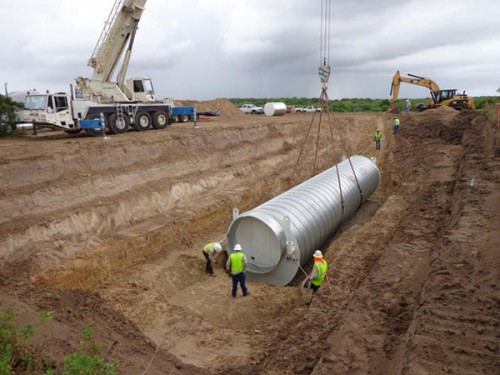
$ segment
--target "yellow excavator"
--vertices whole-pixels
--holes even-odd
[[[392,98],[389,109],[392,113],[397,112],[397,103],[399,92],[401,82],[427,87],[430,91],[432,100],[425,103],[419,103],[415,108],[416,111],[422,111],[428,109],[437,108],[443,106],[448,106],[458,110],[475,108],[474,99],[463,92],[462,94],[457,94],[457,89],[449,89],[441,90],[436,82],[429,78],[419,76],[412,74],[408,74],[408,77],[402,76],[398,70],[394,75],[392,82],[390,94]]]

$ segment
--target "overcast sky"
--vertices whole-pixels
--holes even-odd
[[[240,97],[318,97],[322,91],[317,71],[320,61],[321,0],[148,0],[140,23],[127,76],[143,76],[152,78],[158,97],[200,100]],[[331,30],[330,63],[333,70],[328,91],[331,99],[348,98],[389,98],[391,80],[395,70],[430,77],[443,89],[454,88],[472,95],[495,95],[500,83],[500,0],[331,0]],[[8,91],[20,91],[32,88],[40,90],[66,91],[76,76],[91,76],[92,72],[87,63],[115,0],[0,0],[0,79],[8,84]],[[405,84],[400,90],[400,97],[420,98],[429,95],[426,89]]]

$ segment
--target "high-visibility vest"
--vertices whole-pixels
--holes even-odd
[[[400,120],[399,119],[395,119],[394,121],[394,125],[396,126],[400,126]]]
[[[323,260],[323,262],[315,262],[314,265],[317,269],[318,275],[317,277],[311,280],[311,283],[318,287],[321,286],[326,277],[327,272],[327,268],[328,268],[326,260]]]
[[[236,274],[240,273],[244,271],[244,254],[241,252],[235,252],[230,255],[230,264],[231,268],[230,270],[232,274]]]
[[[212,254],[214,253],[215,245],[217,244],[215,241],[214,243],[210,243],[206,245],[203,249],[204,252],[208,254]]]
[[[382,134],[380,133],[376,133],[375,136],[375,140],[380,140],[382,136]]]

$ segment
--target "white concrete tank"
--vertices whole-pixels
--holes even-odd
[[[266,116],[280,116],[285,114],[286,112],[286,104],[281,102],[270,102],[265,104],[264,108],[264,112]]]

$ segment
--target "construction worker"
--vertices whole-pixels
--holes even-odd
[[[408,118],[410,115],[411,103],[409,99],[407,99],[406,102],[406,114]]]
[[[394,122],[393,133],[394,135],[398,135],[399,131],[400,123],[400,121],[398,117],[394,117]]]
[[[246,277],[245,273],[247,261],[247,257],[243,254],[241,244],[235,244],[234,251],[229,257],[226,264],[226,268],[228,272],[232,278],[232,289],[231,293],[233,298],[235,298],[237,294],[238,283],[240,283],[242,291],[244,297],[249,295],[246,285]]]
[[[382,134],[381,135],[380,129],[377,129],[375,134],[374,137],[376,150],[380,150]]]
[[[203,254],[206,259],[206,272],[210,274],[210,275],[214,275],[212,264],[214,260],[214,255],[222,250],[220,243],[216,242],[212,243],[210,243],[204,246],[203,250]]]
[[[320,250],[316,250],[313,255],[314,259],[314,265],[312,270],[308,277],[304,280],[303,285],[304,288],[310,288],[312,291],[311,296],[307,304],[310,304],[314,295],[323,283],[327,276],[328,265],[326,260],[323,258],[323,254]]]

